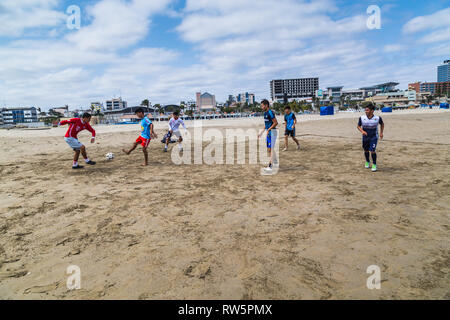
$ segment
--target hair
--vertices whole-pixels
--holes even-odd
[[[143,108],[137,108],[139,109],[135,110],[135,114],[140,113],[145,113]]]
[[[291,107],[290,106],[286,106],[285,109],[286,110],[291,110]]]
[[[375,110],[375,105],[372,103],[370,103],[366,105],[366,109],[367,108],[373,111]]]
[[[174,111],[173,114],[175,116],[179,116],[179,111]]]
[[[261,105],[265,105],[265,106],[269,107],[270,105],[269,101],[266,99],[265,99],[261,101]]]
[[[89,118],[89,119],[93,116],[89,113],[85,112],[84,114],[83,112],[82,118]]]

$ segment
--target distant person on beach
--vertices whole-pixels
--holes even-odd
[[[187,130],[186,126],[184,122],[180,117],[179,119],[179,113],[180,112],[177,111],[173,112],[173,116],[170,120],[168,124],[169,128],[169,131],[165,138],[165,143],[164,152],[167,152],[168,146],[170,142],[172,136],[175,135],[178,139],[178,146],[181,151],[183,150],[182,142],[183,140],[182,136],[179,129],[180,125],[182,125],[186,134],[187,134]]]
[[[366,107],[365,111],[366,115],[360,117],[357,128],[362,134],[362,139],[366,162],[365,164],[365,168],[370,169],[370,154],[372,157],[372,172],[377,172],[377,155],[376,150],[379,137],[382,141],[384,132],[384,123],[381,117],[374,114],[375,106],[371,103]],[[381,128],[380,133],[378,132],[378,128],[379,124]]]
[[[296,117],[294,113],[292,112],[291,107],[287,106],[285,109],[285,114],[284,118],[285,122],[285,149],[284,147],[283,151],[287,151],[288,149],[288,138],[291,137],[297,145],[297,149],[299,150],[300,148],[300,144],[298,140],[296,138],[296,132],[295,127],[297,123]]]
[[[145,162],[141,166],[148,166],[148,153],[147,149],[152,138],[157,138],[152,121],[147,117],[145,117],[144,111],[142,108],[138,108],[135,112],[137,116],[140,120],[141,128],[141,134],[134,143],[130,150],[123,149],[123,152],[128,155],[135,150],[138,145],[141,144],[144,155]]]
[[[268,134],[266,139],[268,152],[270,153],[270,161],[268,167],[263,169],[268,173],[272,172],[273,168],[273,164],[277,161],[275,152],[274,148],[275,148],[277,136],[277,132],[276,128],[278,124],[278,122],[273,111],[270,109],[270,105],[268,100],[263,100],[261,103],[261,108],[263,109],[264,113],[265,126],[265,130],[261,132],[258,136],[259,139],[265,131]]]
[[[80,120],[80,118],[75,118],[68,120],[64,120],[58,123],[60,127],[69,123],[69,128],[65,136],[65,140],[70,147],[74,150],[73,169],[80,169],[84,167],[78,164],[79,155],[81,154],[85,160],[86,164],[93,165],[97,163],[91,160],[87,155],[85,146],[79,141],[77,137],[78,133],[84,130],[89,130],[92,134],[91,143],[95,143],[95,137],[96,133],[89,123],[91,119],[91,114],[85,112]]]

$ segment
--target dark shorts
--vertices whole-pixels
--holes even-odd
[[[289,136],[294,137],[296,136],[296,133],[295,128],[291,130],[286,129],[285,132],[285,136]]]
[[[363,137],[363,147],[364,151],[376,152],[377,145],[378,141],[378,137],[376,136],[372,136],[374,137]]]

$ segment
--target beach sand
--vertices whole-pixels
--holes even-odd
[[[379,143],[379,173],[365,169],[360,135],[356,129],[358,113],[341,114],[325,119],[317,116],[301,117],[296,131],[303,148],[298,152],[290,140],[290,151],[280,154],[280,171],[274,176],[261,176],[262,164],[230,165],[173,165],[169,153],[163,153],[160,140],[168,124],[156,123],[159,139],[150,143],[150,166],[141,168],[143,157],[140,148],[128,157],[119,152],[137,139],[139,126],[96,126],[99,135],[96,144],[89,144],[89,135],[85,132],[80,135],[91,157],[99,163],[78,172],[71,169],[72,152],[63,139],[66,128],[37,131],[23,130],[0,130],[0,299],[450,299],[450,191],[450,112],[426,111],[382,114],[386,125],[385,140]],[[207,128],[262,128],[263,118],[255,119],[204,121]],[[71,264],[81,268],[81,290],[67,290],[67,269]],[[381,267],[381,290],[368,290],[366,269],[372,265]],[[108,163],[104,155],[110,151],[117,157]]]

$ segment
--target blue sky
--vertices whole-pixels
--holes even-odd
[[[397,81],[404,90],[413,81],[436,81],[436,67],[450,56],[450,0],[418,1],[268,0],[101,0],[94,1],[77,0],[1,0],[0,8],[0,106],[34,106],[46,109],[67,104],[72,108],[87,107],[92,101],[102,101],[120,95],[132,105],[136,105],[146,98],[155,103],[178,103],[182,100],[194,100],[197,91],[214,93],[218,101],[225,101],[228,95],[247,91],[255,93],[258,100],[270,97],[269,81],[273,79],[316,76],[320,77],[320,87],[343,85],[346,90],[388,81]],[[69,30],[66,23],[68,16],[65,10],[71,5],[77,5],[81,10],[81,29]],[[371,4],[381,7],[381,29],[369,30],[366,23],[369,16],[366,11]]]

